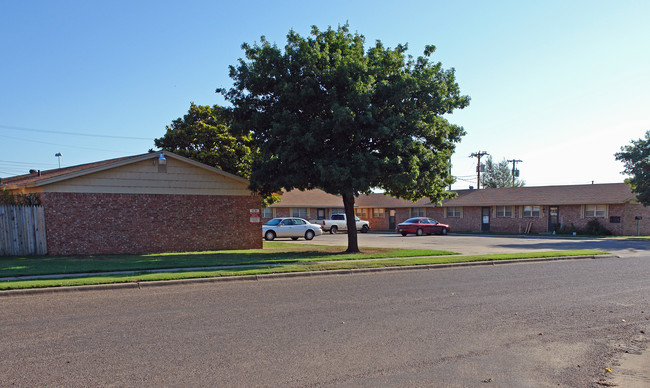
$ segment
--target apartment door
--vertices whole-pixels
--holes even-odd
[[[482,210],[481,215],[482,213],[481,222],[481,231],[484,232],[489,232],[490,230],[490,207],[482,207]]]
[[[549,206],[549,210],[548,231],[550,232],[555,231],[560,227],[559,214],[559,207],[557,206]]]
[[[393,208],[388,211],[389,215],[389,230],[394,230],[396,227],[395,216],[396,218],[396,212]]]

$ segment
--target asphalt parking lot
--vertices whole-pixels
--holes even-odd
[[[452,234],[445,236],[436,235],[426,236],[419,236],[409,235],[404,237],[396,233],[384,232],[371,232],[366,234],[358,233],[359,244],[360,248],[368,247],[447,250],[467,255],[476,254],[487,254],[559,250],[592,249],[607,251],[622,257],[635,256],[650,252],[650,240],[599,238],[522,236],[476,235]],[[300,244],[315,244],[347,246],[347,234],[343,233],[333,235],[325,233],[321,236],[314,237],[313,241],[282,239],[276,241],[284,241]]]

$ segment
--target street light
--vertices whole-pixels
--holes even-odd
[[[59,169],[61,168],[60,159],[62,155],[59,151],[58,153],[54,154],[56,155],[54,156],[58,158],[58,163]]]

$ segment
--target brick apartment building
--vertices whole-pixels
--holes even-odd
[[[595,219],[615,235],[650,235],[650,210],[637,202],[628,185],[624,183],[604,184],[530,187],[471,190],[459,190],[456,197],[437,205],[425,198],[414,203],[377,193],[359,196],[356,200],[355,212],[359,218],[370,221],[371,230],[394,230],[396,224],[410,217],[426,216],[450,225],[452,231],[461,232],[547,233],[551,233],[563,227],[581,229],[591,220]],[[282,194],[282,201],[262,211],[264,220],[284,216],[294,216],[310,219],[322,219],[343,211],[342,199],[319,190],[302,191],[295,190]]]
[[[13,193],[36,193],[44,209],[48,255],[66,255],[149,253],[262,248],[261,223],[252,216],[251,209],[260,210],[262,200],[249,191],[247,180],[169,152],[151,153],[46,171],[34,171],[30,174],[0,179],[0,188]]]

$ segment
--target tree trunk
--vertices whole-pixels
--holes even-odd
[[[342,195],[345,211],[346,217],[346,221],[348,232],[348,247],[345,253],[359,253],[358,241],[357,234],[355,217],[354,208],[355,199],[354,195],[346,193]]]

